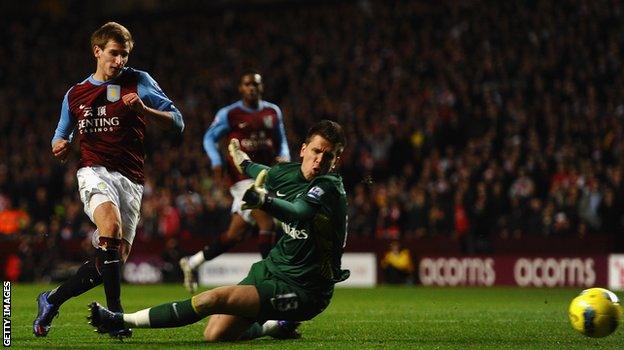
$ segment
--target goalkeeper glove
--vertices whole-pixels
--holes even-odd
[[[264,186],[268,172],[266,169],[259,172],[255,180],[253,185],[245,192],[242,199],[243,203],[241,207],[244,210],[249,209],[253,209],[262,207],[265,203],[269,203],[273,200],[267,193],[267,191]]]
[[[230,144],[229,142],[228,149],[229,153],[233,160],[233,162],[237,169],[241,174],[244,174],[243,165],[244,162],[250,162],[250,159],[248,155],[240,149],[240,143],[238,139],[231,139]]]

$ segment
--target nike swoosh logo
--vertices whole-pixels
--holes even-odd
[[[173,302],[175,303],[172,303],[172,307],[174,312],[176,316],[176,318],[180,319],[179,318],[179,314],[177,308],[177,302]]]
[[[242,122],[238,124],[238,127],[241,128],[241,129],[246,127],[247,125],[247,123],[246,122]]]
[[[119,260],[112,260],[110,261],[106,260],[105,259],[104,264],[110,264],[115,263],[121,261]]]
[[[283,197],[287,194],[280,193],[280,191],[277,191],[276,194],[278,197]]]

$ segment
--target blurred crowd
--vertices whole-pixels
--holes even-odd
[[[142,239],[213,237],[224,230],[229,220],[230,197],[227,183],[212,177],[211,167],[202,147],[202,136],[219,108],[238,99],[238,74],[250,66],[264,73],[265,99],[282,106],[292,155],[296,156],[308,126],[322,118],[334,119],[346,127],[349,143],[341,165],[350,203],[349,231],[350,235],[395,239],[443,235],[456,237],[465,252],[489,252],[492,237],[622,235],[624,210],[623,151],[624,86],[622,61],[624,45],[624,7],[619,1],[539,1],[517,2],[463,1],[359,1],[324,4],[290,3],[250,9],[239,7],[204,13],[200,11],[121,16],[118,20],[132,31],[136,42],[128,66],[149,71],[183,113],[187,127],[182,138],[151,130],[146,144],[146,184],[138,237]],[[93,228],[82,209],[76,186],[77,151],[62,165],[50,154],[50,144],[65,90],[95,70],[88,43],[90,33],[109,18],[87,18],[60,11],[61,15],[8,18],[1,33],[0,60],[0,131],[0,239],[20,238],[26,251],[30,240],[57,241],[74,237],[87,237]]]

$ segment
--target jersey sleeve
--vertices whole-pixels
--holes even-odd
[[[286,135],[285,128],[282,111],[278,106],[274,105],[274,107],[276,110],[278,121],[278,127],[277,134],[278,142],[280,146],[278,153],[279,157],[283,158],[286,161],[290,161],[290,152]]]
[[[246,166],[244,168],[244,173],[248,176],[253,179],[255,179],[259,173],[263,170],[268,170],[267,185],[268,187],[269,179],[272,178],[271,174],[273,173],[272,169],[265,165],[257,163],[249,162],[248,162]]]
[[[294,221],[303,221],[311,219],[316,213],[320,207],[298,198],[291,202],[278,198],[274,198],[272,197],[270,201],[267,202],[261,207],[275,218],[283,222]]]
[[[67,91],[64,97],[62,104],[59,121],[56,128],[54,135],[51,141],[52,145],[58,140],[62,139],[72,141],[73,139],[73,132],[75,128],[76,124],[76,119],[73,115],[69,109],[68,96],[71,89]]]
[[[181,113],[169,98],[167,97],[158,84],[147,72],[139,72],[139,77],[137,89],[137,93],[142,100],[147,102],[149,106],[160,111],[170,112],[175,126],[181,133],[184,128],[184,121]]]
[[[218,142],[230,129],[227,117],[227,110],[224,108],[219,110],[213,122],[204,135],[203,143],[204,149],[210,160],[213,168],[220,166],[222,166],[222,160],[218,148]]]

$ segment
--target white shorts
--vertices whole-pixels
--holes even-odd
[[[77,172],[78,186],[81,200],[84,205],[84,211],[94,223],[93,214],[98,205],[110,201],[118,208],[120,215],[122,227],[122,238],[132,245],[140,215],[140,210],[143,191],[143,185],[136,184],[120,173],[115,171],[110,171],[104,167],[98,166],[94,167],[86,167],[80,168]],[[99,234],[96,230],[92,238],[92,243],[96,248],[99,244]]]
[[[243,210],[241,208],[243,202],[242,199],[246,190],[250,188],[254,183],[254,179],[246,179],[237,182],[230,187],[230,192],[233,198],[231,213],[237,213],[242,217],[244,221],[251,225],[255,225],[256,223],[255,219],[251,215],[251,209]]]

